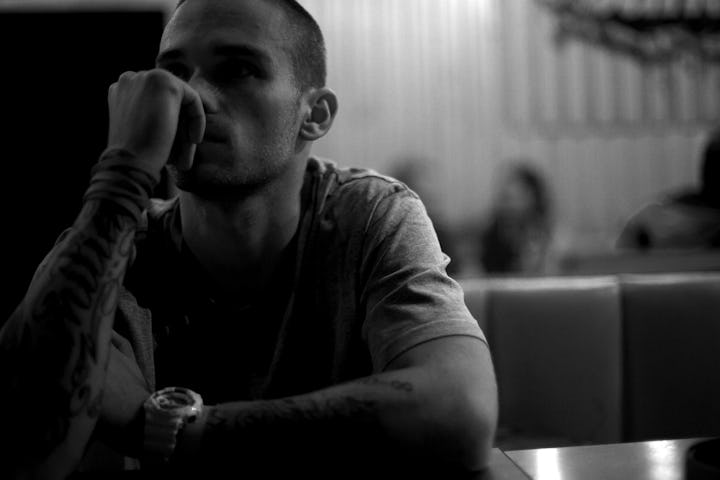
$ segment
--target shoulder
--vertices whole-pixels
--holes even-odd
[[[624,229],[629,232],[634,232],[638,230],[653,229],[659,220],[663,218],[674,209],[674,205],[665,201],[656,201],[647,203],[638,209],[627,218]]]
[[[310,157],[308,165],[308,172],[324,186],[324,193],[327,198],[342,198],[351,197],[355,199],[363,198],[369,201],[377,202],[389,197],[395,196],[401,198],[405,197],[415,199],[419,199],[416,193],[401,181],[370,168],[342,166],[331,160],[318,157]]]
[[[312,231],[334,242],[338,242],[346,247],[350,245],[366,248],[369,240],[385,238],[389,235],[398,235],[411,241],[417,234],[424,236],[432,227],[425,208],[417,194],[401,181],[368,168],[339,167],[336,163],[322,159],[312,158],[308,171],[316,170],[314,176],[312,201],[307,210],[312,213],[314,227]]]
[[[379,221],[384,224],[389,220],[412,216],[425,215],[425,209],[417,194],[401,181],[370,168],[343,167],[332,161],[313,157],[310,161],[308,170],[315,179],[314,208],[317,214],[324,220],[339,226],[341,230],[346,228],[365,231]]]

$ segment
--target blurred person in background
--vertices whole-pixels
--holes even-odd
[[[711,132],[703,150],[700,171],[700,183],[698,187],[671,193],[643,207],[628,220],[617,241],[617,247],[621,249],[636,249],[640,250],[659,249],[691,249],[716,248],[720,247],[720,127]]]
[[[510,273],[533,274],[542,274],[552,270],[551,249],[553,238],[553,227],[551,205],[547,184],[540,171],[527,160],[515,159],[503,173],[495,198],[486,221],[481,228],[480,237],[480,262],[483,271],[488,274],[506,274]]]

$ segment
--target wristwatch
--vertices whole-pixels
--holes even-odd
[[[182,387],[168,387],[157,391],[150,395],[144,404],[145,415],[144,436],[144,451],[146,459],[150,462],[167,462],[175,450],[178,433],[182,430],[194,431],[196,435],[202,430],[201,421],[203,417],[203,401],[200,395],[190,389]]]

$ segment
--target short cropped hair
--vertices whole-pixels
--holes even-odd
[[[287,16],[293,37],[293,44],[290,54],[293,67],[293,71],[299,90],[303,91],[312,87],[319,88],[325,86],[327,74],[326,59],[326,50],[324,38],[319,26],[310,13],[295,0],[273,0],[283,8]],[[175,8],[176,10],[187,0],[179,0]]]

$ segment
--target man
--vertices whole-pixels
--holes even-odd
[[[298,4],[289,0],[182,0],[164,31],[155,70],[124,73],[108,92],[110,119],[108,146],[95,169],[81,214],[39,267],[26,296],[2,331],[3,407],[12,413],[9,430],[17,440],[7,463],[15,476],[62,478],[74,471],[100,441],[129,456],[179,472],[216,470],[239,474],[304,470],[345,476],[361,465],[389,462],[402,470],[418,464],[473,472],[486,465],[497,418],[496,389],[490,354],[481,331],[464,306],[459,285],[445,275],[446,260],[418,197],[398,182],[369,171],[342,168],[310,156],[311,143],[328,133],[338,108],[335,94],[325,86],[324,47],[317,24]],[[196,421],[159,421],[147,399],[154,390],[170,386],[186,387],[201,395],[205,405]],[[166,163],[181,190],[178,200],[154,203],[143,215],[148,195]]]
[[[710,134],[703,150],[700,168],[699,188],[686,189],[665,195],[662,199],[650,203],[631,216],[622,230],[617,241],[617,247],[623,249],[648,250],[667,250],[714,249],[720,247],[720,129],[715,128]]]

